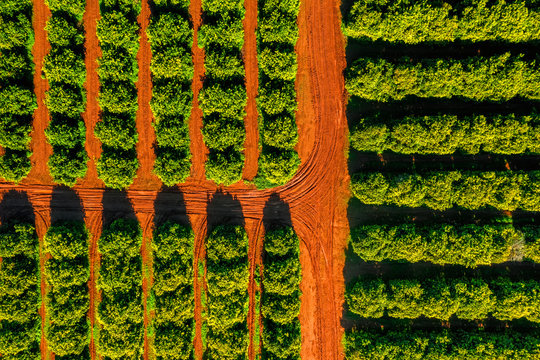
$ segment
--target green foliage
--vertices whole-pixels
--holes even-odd
[[[461,116],[441,114],[433,116],[405,116],[401,118],[384,121],[381,114],[363,119],[355,125],[350,136],[351,146],[359,151],[372,151],[380,153],[387,151],[408,154],[451,154],[457,152],[472,154],[483,152],[501,154],[519,154],[527,152],[535,153],[540,152],[538,144],[538,131],[539,117],[533,112],[527,115],[510,114],[506,115],[481,115]]]
[[[52,114],[59,114],[74,118],[78,116],[85,111],[86,101],[84,94],[83,95],[84,90],[77,86],[71,86],[67,84],[57,84],[56,86],[52,87],[47,91],[45,103]]]
[[[298,133],[295,118],[292,114],[284,113],[276,116],[271,116],[267,114],[263,114],[263,121],[261,133],[262,137],[262,143],[275,148],[287,150],[293,150],[298,141]]]
[[[86,69],[84,59],[84,57],[68,48],[62,47],[55,47],[48,53],[44,59],[43,72],[49,83],[57,83],[62,82],[82,87],[86,79]]]
[[[295,52],[288,49],[279,49],[265,48],[259,52],[258,61],[260,72],[271,80],[293,81],[296,79],[297,67],[297,58]]]
[[[426,0],[412,2],[407,0],[392,1],[384,0],[355,1],[349,13],[345,15],[343,30],[346,36],[359,39],[381,40],[411,44],[423,42],[446,42],[458,40],[466,40],[474,42],[489,41],[525,42],[534,40],[538,40],[540,32],[540,21],[537,8],[534,3],[526,0],[510,1],[499,0],[493,1],[482,0],[458,2],[444,1],[435,2]]]
[[[54,323],[50,324],[45,330],[48,348],[55,353],[56,356],[64,356],[74,354],[81,354],[85,349],[87,347],[90,340],[90,325],[85,318],[77,324],[72,326],[60,325]]]
[[[476,101],[483,101],[487,100],[501,102],[517,97],[529,99],[540,99],[540,91],[536,85],[540,80],[536,62],[524,60],[521,55],[515,56],[507,54],[488,57],[472,57],[461,59],[425,59],[415,62],[408,58],[403,57],[395,61],[380,59],[361,58],[355,61],[346,73],[346,88],[350,95],[357,96],[363,99],[384,102],[391,100],[401,100],[408,96],[444,98],[460,97]]]
[[[45,29],[47,33],[47,38],[52,48],[69,47],[78,47],[84,45],[84,33],[75,22],[68,18],[63,16],[52,16],[47,23]]]
[[[397,226],[375,225],[368,225],[360,226],[352,230],[350,243],[355,253],[365,261],[377,261],[392,260],[412,262],[426,261],[441,265],[452,264],[470,267],[495,264],[509,261],[512,255],[512,246],[523,238],[523,234],[515,229],[510,225],[474,225],[454,226],[446,224],[440,225],[419,226],[414,224],[402,224]],[[526,243],[525,252],[529,249]]]
[[[19,255],[23,255],[29,257],[35,257],[38,246],[38,239],[34,225],[22,222],[12,222],[14,221],[3,224],[0,228],[0,257],[5,259]]]
[[[3,358],[11,358],[16,359],[25,358],[25,354],[33,353],[38,344],[38,333],[41,320],[38,315],[39,301],[39,263],[36,258],[39,252],[37,233],[34,226],[28,223],[9,221],[2,224],[0,228],[0,255],[3,259],[0,264],[0,319],[0,352]]]
[[[156,355],[170,359],[187,360],[191,358],[193,351],[192,339],[194,336],[194,327],[191,321],[181,326],[174,324],[161,325],[156,327],[153,347]]]
[[[450,331],[446,330],[429,332],[407,329],[397,331],[365,330],[350,330],[345,333],[344,341],[345,357],[350,360],[385,359],[394,359],[398,358],[409,359],[458,359],[463,358],[486,359],[533,359],[540,355],[540,342],[535,331],[521,333],[515,330],[508,330],[501,332],[487,332],[481,329],[468,331],[454,329]]]
[[[244,124],[242,120],[237,118],[228,118],[220,116],[209,116],[204,118],[203,124],[204,124],[202,131],[204,142],[208,148],[223,151],[231,147],[240,152],[244,146],[244,142],[246,137]]]
[[[124,189],[128,187],[132,184],[139,165],[135,150],[124,151],[117,149],[104,147],[102,154],[97,163],[97,170],[99,178],[102,179],[106,186],[117,189]]]
[[[276,43],[287,44],[293,46],[295,45],[298,39],[299,35],[297,23],[297,14],[288,14],[280,13],[280,11],[275,11],[273,12],[269,12],[262,16],[259,16],[258,29],[258,35],[260,42],[268,44]]]
[[[258,188],[267,188],[286,184],[296,173],[300,164],[300,159],[297,152],[293,150],[284,150],[268,146],[263,148],[259,158],[259,165],[258,174],[255,182]]]
[[[31,153],[28,151],[21,151],[6,149],[5,153],[0,159],[0,177],[4,178],[5,180],[17,183],[27,176],[30,171],[31,167],[30,157]]]
[[[244,161],[244,154],[230,149],[223,151],[211,151],[205,164],[206,178],[214,181],[218,184],[222,184],[228,186],[241,180]]]
[[[106,12],[102,12],[100,20],[97,25],[97,34],[99,42],[105,49],[107,46],[116,47],[120,47],[126,49],[130,54],[134,55],[137,53],[139,45],[139,37],[138,32],[140,26],[124,13],[114,10],[110,10]]]
[[[300,307],[300,296],[299,285],[301,278],[301,269],[299,259],[299,240],[292,227],[274,224],[269,225],[265,230],[264,247],[264,262],[263,273],[261,311],[264,323],[262,337],[264,357],[269,359],[276,358],[299,358],[301,343],[300,324],[298,318]]]
[[[208,328],[206,356],[210,358],[229,359],[243,358],[247,356],[247,347],[249,332],[247,328],[247,315],[249,300],[247,291],[249,281],[248,238],[245,229],[239,225],[221,225],[215,227],[208,236],[206,242],[206,260],[207,300],[208,318],[206,323]]]
[[[102,122],[97,123],[94,131],[96,136],[102,143],[102,144],[111,148],[119,148],[127,151],[135,148],[138,141],[138,135],[136,127],[131,125],[136,121],[130,113],[129,115],[121,114],[113,114],[107,113],[102,115]]]
[[[519,229],[524,233],[525,243],[525,257],[535,262],[540,262],[540,229],[536,226],[526,226]]]
[[[242,58],[236,50],[224,49],[219,49],[219,50],[210,52],[209,54],[205,56],[205,76],[214,79],[218,79],[222,81],[230,81],[236,78],[241,78],[245,77],[245,71]]]
[[[57,12],[66,12],[76,17],[79,21],[82,20],[83,15],[85,11],[86,1],[84,0],[45,0],[46,5],[49,7],[50,11],[54,13]]]
[[[193,231],[190,227],[181,225],[170,221],[166,221],[155,230],[152,245],[154,251],[154,255],[163,258],[170,258],[173,254],[178,253],[187,259],[191,259],[194,246],[194,235]]]
[[[294,82],[289,81],[285,82],[279,81],[275,81],[271,82],[266,82],[264,87],[259,89],[258,102],[259,107],[265,113],[269,115],[277,115],[285,112],[291,114],[295,112],[297,108],[295,86]]]
[[[48,228],[44,238],[44,244],[46,251],[50,253],[52,257],[56,259],[67,258],[72,259],[77,257],[84,256],[88,253],[89,240],[90,236],[89,232],[85,226],[84,223],[72,221],[62,221]]]
[[[142,296],[142,260],[140,254],[140,249],[142,242],[142,231],[137,221],[119,218],[104,228],[98,243],[98,250],[102,254],[97,283],[98,288],[102,290],[102,300],[98,309],[97,316],[99,327],[97,339],[97,351],[99,355],[114,358],[124,357],[135,358],[142,355],[144,326],[143,321]]]
[[[85,141],[86,131],[84,122],[81,117],[76,118],[72,118],[60,116],[53,116],[49,125],[45,131],[45,134],[49,143],[54,147],[73,148],[77,146],[83,146]]]
[[[423,316],[447,321],[453,315],[465,320],[484,320],[490,315],[497,319],[505,321],[523,318],[533,322],[540,322],[540,314],[538,307],[540,300],[537,295],[540,290],[540,285],[534,280],[513,282],[506,278],[498,278],[487,282],[477,278],[441,279],[428,280],[390,280],[387,285],[381,280],[359,280],[351,287],[347,291],[346,297],[349,310],[363,317],[383,317],[385,309],[389,317],[414,319]]]
[[[107,47],[102,50],[102,57],[98,59],[98,75],[101,81],[114,83],[119,82],[123,83],[128,82],[135,83],[138,79],[138,67],[136,61],[125,61],[133,57],[126,48],[119,47]]]
[[[69,287],[52,288],[48,293],[45,301],[47,316],[50,319],[56,324],[68,326],[71,325],[75,325],[85,319],[89,309],[89,290],[86,283],[80,283],[82,284]]]
[[[191,83],[193,76],[193,63],[191,53],[191,48],[193,40],[193,28],[187,12],[179,9],[189,5],[184,3],[169,4],[165,1],[154,1],[154,5],[162,8],[152,15],[147,32],[151,46],[152,54],[152,61],[150,66],[153,87],[152,92],[151,109],[154,116],[154,121],[153,125],[156,132],[157,144],[155,149],[156,157],[153,171],[162,181],[166,186],[173,186],[184,181],[190,175],[191,161],[191,155],[189,147],[189,134],[187,123],[190,118],[193,98]]]
[[[507,210],[511,211],[519,208],[530,211],[540,211],[540,196],[536,188],[537,171],[523,172],[518,171],[512,172],[465,172],[451,171],[449,172],[434,172],[423,174],[402,174],[360,173],[353,175],[351,187],[354,196],[365,204],[378,205],[387,204],[391,205],[415,207],[424,206],[437,210],[444,210],[450,208],[454,205],[471,210],[478,209],[490,206],[500,210]]]
[[[242,85],[232,85],[224,86],[219,84],[215,84],[208,87],[203,87],[199,96],[199,100],[203,114],[205,117],[216,113],[225,118],[236,118],[240,120],[244,118],[245,114],[245,109],[247,102],[247,97],[245,87]]]
[[[0,89],[0,114],[4,115],[8,114],[24,116],[31,116],[37,107],[36,99],[33,91],[16,85],[8,85]]]
[[[84,178],[86,174],[88,157],[86,152],[83,146],[80,146],[72,148],[58,147],[53,148],[55,152],[50,156],[48,163],[49,171],[55,182],[72,187],[74,186],[78,179]]]

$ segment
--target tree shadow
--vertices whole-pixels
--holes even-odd
[[[208,234],[212,231],[215,226],[220,225],[238,225],[245,226],[245,222],[240,202],[230,194],[223,193],[222,191],[218,190],[212,197],[207,206],[207,222]]]
[[[28,222],[34,224],[35,222],[35,216],[33,207],[29,200],[27,193],[23,191],[10,190],[9,192],[5,193],[0,203],[0,223],[3,224],[10,221],[19,221]]]
[[[81,200],[77,193],[72,189],[65,187],[54,187],[50,205],[51,211],[51,223],[53,226],[56,222],[66,220],[82,222],[84,221],[84,211]]]
[[[135,214],[134,209],[125,191],[122,191],[110,189],[106,189],[103,194],[102,203],[102,207],[103,209],[102,214],[103,226],[104,228],[109,225],[115,220],[119,218],[129,219],[137,221]]]
[[[282,200],[278,194],[272,194],[266,203],[263,212],[263,224],[266,232],[272,225],[286,225],[292,227],[292,223],[289,204]]]
[[[154,205],[155,212],[154,221],[155,228],[166,221],[172,221],[187,226],[191,226],[189,218],[187,214],[186,206],[183,194],[178,188],[174,187],[175,188],[163,188],[158,194],[155,200]]]

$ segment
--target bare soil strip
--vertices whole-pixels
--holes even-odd
[[[257,24],[257,0],[244,0],[244,4],[246,11],[244,22],[244,44],[243,55],[246,75],[245,80],[247,96],[247,100],[245,124],[246,133],[245,148],[245,163],[243,173],[243,180],[251,180],[256,176],[258,167],[259,138],[258,129],[258,115],[256,103],[256,98],[258,90],[258,71],[256,30]]]
[[[29,184],[37,183],[44,184],[52,184],[52,179],[49,173],[47,162],[49,157],[52,153],[52,148],[48,143],[45,137],[44,131],[47,127],[49,122],[49,114],[44,102],[45,98],[45,93],[48,89],[48,82],[42,76],[43,59],[50,49],[46,34],[45,27],[46,23],[50,16],[50,11],[43,0],[33,0],[33,28],[35,37],[35,41],[32,53],[34,60],[35,67],[34,80],[34,85],[38,108],[34,113],[33,130],[31,134],[31,139],[30,147],[33,153],[31,159],[32,168],[27,178],[23,182]]]

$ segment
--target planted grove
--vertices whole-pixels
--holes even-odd
[[[354,175],[351,180],[352,194],[364,204],[377,205],[392,205],[412,207],[419,207],[423,206],[437,210],[444,210],[456,206],[471,210],[475,210],[487,207],[492,207],[496,209],[512,211],[516,209],[521,209],[529,211],[540,211],[540,172],[536,171],[527,172],[517,171],[495,172],[461,171],[451,171],[447,172],[409,173],[359,173]]]
[[[109,188],[124,189],[131,185],[135,177],[139,164],[136,152],[136,146],[138,139],[135,121],[136,112],[138,108],[136,83],[138,75],[138,69],[136,56],[139,48],[139,27],[137,19],[141,6],[140,0],[117,1],[113,0],[102,0],[100,4],[101,16],[97,26],[97,33],[102,55],[99,61],[98,73],[100,82],[99,105],[101,109],[101,120],[95,128],[95,134],[102,144],[102,153],[97,163],[98,176]]]
[[[10,359],[34,359],[40,356],[40,331],[41,319],[38,312],[41,304],[40,294],[39,252],[39,243],[34,225],[23,222],[7,222],[0,227],[0,256],[2,260],[0,264],[0,352],[3,358]]]
[[[392,100],[401,100],[409,96],[415,96],[421,98],[451,98],[458,97],[475,101],[487,101],[502,102],[517,97],[534,100],[540,99],[540,90],[538,86],[540,79],[540,74],[536,60],[526,60],[521,56],[513,56],[507,53],[502,55],[487,57],[478,56],[461,59],[450,59],[428,58],[415,61],[405,57],[391,61],[380,58],[376,59],[364,58],[358,58],[346,72],[346,88],[349,94],[363,99],[384,102]]]
[[[34,72],[34,65],[31,51],[34,43],[34,34],[32,24],[32,0],[10,0],[2,3],[0,7],[0,49],[1,53],[0,62],[0,145],[6,151],[0,158],[0,176],[8,181],[18,182],[27,176],[31,169],[29,144],[31,139],[29,134],[32,128],[32,116],[37,106],[32,77]]]
[[[362,40],[380,40],[411,44],[426,42],[449,42],[459,40],[464,40],[473,42],[490,41],[524,42],[540,40],[540,16],[537,4],[533,1],[524,0],[510,1],[499,0],[491,1],[482,0],[462,1],[440,1],[422,0],[413,2],[406,0],[365,0],[356,1],[345,18],[343,29],[346,36]]]
[[[298,64],[295,47],[298,37],[297,19],[300,5],[298,0],[283,3],[273,0],[258,1],[259,6],[257,36],[258,44],[259,88],[257,102],[260,120],[259,125],[260,139],[262,150],[259,159],[258,177],[254,181],[259,188],[264,188],[282,185],[288,182],[296,173],[300,163],[298,155],[294,148],[298,141],[298,135],[296,123],[296,112],[297,108],[295,82]]]
[[[265,235],[264,242],[264,264],[262,288],[261,310],[263,323],[262,336],[262,359],[299,359],[301,346],[301,331],[298,317],[300,309],[300,293],[299,286],[301,279],[301,270],[299,258],[299,240],[292,227],[272,225]]]
[[[477,114],[466,116],[462,116],[443,114],[420,116],[409,116],[397,117],[388,119],[382,113],[364,117],[352,128],[350,136],[351,146],[358,151],[367,151],[381,153],[388,151],[406,154],[452,154],[458,152],[469,154],[485,153],[506,154],[540,153],[540,118],[536,112],[532,112],[526,115],[508,114],[483,115]]]
[[[142,356],[143,350],[143,335],[144,331],[142,293],[142,260],[140,254],[140,249],[142,242],[142,231],[137,221],[119,218],[105,227],[98,243],[98,250],[101,255],[101,261],[97,281],[97,287],[101,292],[101,299],[97,308],[97,329],[96,342],[97,352],[100,356],[110,358],[138,358]]]
[[[152,51],[152,57],[150,69],[152,74],[152,94],[151,107],[154,118],[153,125],[156,133],[157,145],[154,172],[168,187],[185,181],[190,172],[191,160],[189,131],[187,123],[190,117],[193,97],[191,86],[193,75],[193,63],[191,53],[191,48],[193,41],[193,27],[189,15],[189,1],[182,2],[174,6],[168,6],[164,1],[152,1],[152,14],[149,27],[147,31]]]
[[[167,221],[160,225],[155,230],[152,244],[154,257],[153,267],[154,283],[152,289],[152,294],[155,304],[155,312],[153,323],[155,337],[153,347],[153,351],[158,359],[191,359],[193,355],[193,340],[195,335],[194,318],[193,266],[194,234],[190,227]]]
[[[204,49],[205,55],[204,65],[205,69],[205,79],[198,99],[203,115],[203,140],[210,151],[205,167],[207,179],[211,179],[218,184],[229,185],[241,180],[244,162],[244,151],[245,131],[244,122],[247,97],[244,77],[245,73],[244,63],[242,52],[244,41],[243,21],[245,13],[243,0],[202,0],[202,6],[204,22],[198,33],[198,45]]]
[[[89,289],[87,285],[90,275],[89,260],[88,256],[90,235],[83,222],[75,222],[63,221],[55,224],[49,228],[44,238],[45,250],[50,256],[45,265],[45,274],[49,290],[46,299],[46,311],[47,317],[45,333],[48,347],[58,357],[71,356],[78,356],[84,359],[84,355],[88,356],[88,345],[90,341],[90,324],[87,316],[89,309]]]
[[[51,88],[47,91],[46,102],[50,114],[51,120],[46,132],[46,136],[53,149],[53,153],[48,163],[50,173],[55,182],[72,187],[78,180],[86,175],[88,157],[85,150],[85,126],[81,114],[86,110],[86,92],[84,88],[86,77],[83,19],[86,4],[85,0],[74,1],[68,8],[62,0],[46,0],[47,4],[52,14],[46,25],[47,37],[52,48],[44,59],[43,72]]]
[[[247,317],[249,305],[248,286],[249,279],[248,238],[243,226],[237,225],[222,225],[216,227],[211,231],[206,240],[206,270],[207,310],[206,325],[208,329],[206,336],[206,355],[210,359],[247,359],[248,354],[249,334],[247,323]]]

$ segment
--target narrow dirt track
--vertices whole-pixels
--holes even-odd
[[[245,163],[243,173],[243,180],[251,180],[256,176],[258,167],[258,148],[259,144],[258,127],[258,115],[256,103],[256,98],[258,90],[258,72],[257,49],[256,31],[257,23],[257,0],[244,0],[244,4],[246,11],[244,22],[244,42],[243,55],[246,75],[245,80],[247,96],[247,100],[245,124],[246,133],[245,150]]]
[[[302,163],[298,173],[289,183],[278,188],[260,191],[241,182],[224,190],[239,202],[250,233],[256,233],[252,226],[259,226],[264,208],[270,195],[275,193],[289,205],[292,222],[301,239],[301,262],[303,267],[301,320],[303,344],[301,356],[305,359],[324,360],[343,359],[343,354],[340,343],[343,332],[340,321],[342,315],[344,250],[348,232],[346,213],[349,181],[345,156],[347,131],[343,71],[345,64],[344,41],[340,31],[339,1],[335,0],[323,0],[316,2],[303,0],[299,17],[300,38],[297,47],[299,66],[297,81],[299,143],[297,147]],[[201,133],[202,117],[197,105],[197,95],[204,72],[203,53],[196,45],[196,40],[193,45],[195,72],[193,87],[196,93],[190,125],[191,149],[193,156],[192,173],[187,182],[178,186],[186,204],[186,210],[196,235],[196,259],[204,259],[204,239],[207,229],[207,205],[219,188],[204,179],[204,163],[206,152]],[[99,261],[94,243],[101,230],[101,221],[103,189],[95,174],[94,163],[90,161],[91,168],[86,178],[76,189],[83,202],[94,239],[91,251],[93,269],[97,268]],[[158,193],[157,183],[138,180],[126,193],[146,234],[150,231],[154,209],[154,201]],[[34,170],[35,175],[19,185],[0,183],[0,191],[14,189],[27,192],[32,203],[48,210],[53,187],[40,171]],[[92,83],[95,71],[90,62],[98,55],[97,40],[89,37],[87,41],[89,72],[88,89],[96,94],[97,83]],[[196,334],[195,345],[197,357],[202,355],[200,319],[200,292],[196,287]],[[88,13],[84,20],[87,31],[91,31],[93,22],[99,15],[97,0],[88,0]],[[97,105],[88,110],[85,118],[88,133],[98,119]],[[200,0],[193,0],[190,10],[196,29],[200,23]],[[47,153],[44,136],[35,130],[33,146],[44,149],[40,157]],[[87,146],[95,156],[99,151],[99,143],[89,135]],[[152,139],[150,135],[140,147],[137,152],[154,152],[151,148]],[[173,189],[163,189],[159,196],[175,198],[179,195]],[[143,117],[138,117],[146,126],[150,126],[150,113]],[[230,209],[226,206],[219,210],[223,216],[230,216]],[[94,292],[92,301],[94,309],[100,295]],[[68,191],[57,187],[58,192]],[[36,87],[36,92],[44,91]],[[249,246],[254,246],[252,238]]]

